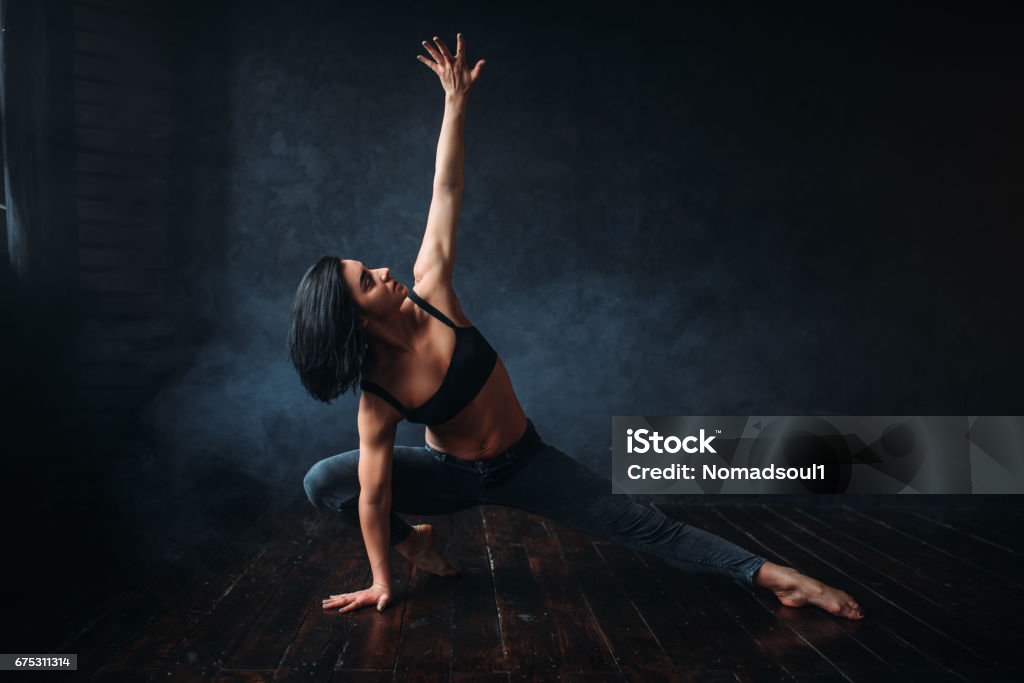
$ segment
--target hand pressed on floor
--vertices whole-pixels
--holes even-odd
[[[378,584],[374,584],[369,588],[351,593],[333,595],[322,601],[324,610],[338,608],[340,612],[349,612],[363,607],[373,605],[381,612],[388,605],[391,599],[391,588]]]

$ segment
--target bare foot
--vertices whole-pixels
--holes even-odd
[[[848,594],[801,573],[794,568],[781,566],[767,561],[758,571],[754,580],[755,585],[766,588],[774,592],[781,603],[791,607],[801,607],[807,604],[812,604],[834,615],[852,619],[862,619],[864,616],[857,602]]]
[[[452,576],[460,574],[461,570],[445,560],[435,547],[435,540],[433,526],[428,524],[413,525],[413,533],[400,543],[395,546],[399,553],[420,570],[432,573],[441,576]]]

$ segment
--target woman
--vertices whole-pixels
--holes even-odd
[[[858,604],[848,595],[787,567],[779,566],[705,531],[671,519],[622,495],[612,495],[610,482],[543,441],[521,408],[502,360],[464,314],[451,283],[455,252],[455,235],[463,188],[463,131],[468,94],[480,76],[485,60],[468,69],[464,41],[460,33],[454,57],[441,40],[422,44],[431,57],[417,57],[438,76],[445,92],[445,109],[437,151],[433,194],[423,241],[413,269],[414,290],[393,279],[387,268],[368,269],[361,261],[325,256],[305,274],[296,294],[289,342],[291,357],[308,392],[326,403],[359,384],[363,390],[358,409],[359,448],[315,463],[303,482],[311,503],[361,528],[374,582],[364,590],[330,596],[322,606],[346,612],[373,604],[381,611],[391,600],[390,545],[421,570],[447,576],[459,572],[436,551],[431,525],[410,526],[394,513],[440,515],[480,504],[506,505],[538,514],[587,533],[613,540],[687,570],[722,573],[773,591],[785,606],[813,604],[841,617],[862,618]],[[424,447],[394,446],[396,426],[403,419],[427,425]]]

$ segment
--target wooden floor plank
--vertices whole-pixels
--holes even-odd
[[[845,534],[834,533],[831,527],[813,518],[788,509],[771,511],[816,537],[819,541],[818,549],[822,552],[838,551],[837,561],[844,561],[860,575],[875,581],[881,580],[885,582],[876,586],[875,591],[901,607],[936,632],[987,662],[999,661],[1009,647],[1017,646],[1014,639],[995,632],[981,633],[976,627],[965,624],[963,615],[947,608],[944,604],[929,599],[920,592],[921,576],[896,562],[888,562],[884,555],[849,540]]]
[[[293,519],[301,509],[299,502],[291,501],[288,505],[275,509],[273,515],[260,517],[242,536],[228,540],[215,533],[185,556],[179,571],[162,575],[122,607],[124,615],[133,615],[121,620],[112,620],[84,635],[89,643],[103,643],[112,650],[111,658],[103,664],[106,669],[159,669],[163,660],[186,632],[195,626],[209,609],[230,590],[265,552],[265,546],[281,528],[270,521],[276,519]],[[81,642],[68,646],[81,655],[92,652],[93,645]]]
[[[588,536],[565,526],[550,522],[548,526],[558,539],[562,553],[577,579],[585,599],[607,640],[616,662],[627,680],[648,681],[683,681],[672,661],[600,557]]]
[[[218,671],[294,567],[296,559],[306,553],[322,521],[317,510],[311,506],[303,509],[302,518],[285,520],[275,538],[267,544],[266,550],[234,585],[229,592],[216,602],[196,625],[170,652],[159,668],[180,676],[192,674],[207,676]]]
[[[778,666],[799,681],[831,680],[844,680],[842,671],[823,653],[805,639],[796,636],[791,629],[777,618],[775,608],[761,601],[752,589],[726,577],[709,576],[699,579],[717,601],[719,606],[756,640]],[[657,508],[673,518],[701,528],[706,526],[694,522],[700,506],[677,506],[657,504]]]
[[[323,610],[320,601],[325,598],[324,585],[339,554],[346,545],[344,535],[337,533],[337,524],[328,524],[324,519],[306,554],[296,558],[296,565],[226,661],[225,668],[244,670],[276,670],[282,662],[283,655],[295,637],[300,625],[312,609]]]
[[[781,620],[790,620],[797,628],[809,619],[835,628],[836,638],[840,632],[857,642],[865,650],[864,659],[879,659],[892,673],[880,674],[881,679],[890,678],[897,673],[904,678],[921,678],[931,681],[955,681],[961,679],[923,652],[916,649],[902,637],[900,633],[891,629],[884,620],[872,615],[861,621],[851,621],[827,616],[812,608],[795,609],[779,606],[776,612]],[[769,549],[764,554],[786,565],[798,567],[807,574],[834,586],[857,593],[847,576],[840,573],[781,534],[776,525],[770,523],[758,509],[744,506],[721,506],[714,509],[717,514],[751,535]],[[862,677],[862,669],[856,658],[847,667],[854,679]],[[766,591],[762,591],[768,600],[775,599]]]
[[[140,548],[134,550],[127,561],[119,559],[113,562],[103,552],[82,560],[103,565],[99,579],[89,578],[90,590],[81,592],[78,598],[61,604],[58,610],[43,608],[43,612],[52,616],[43,629],[47,634],[34,636],[38,642],[53,642],[53,634],[60,633],[59,644],[52,651],[60,652],[79,651],[79,672],[91,672],[104,664],[111,651],[99,652],[106,646],[112,646],[109,636],[123,636],[136,629],[141,629],[158,614],[161,607],[171,603],[195,581],[196,573],[190,570],[184,557],[187,553],[209,555],[220,542],[220,531],[211,527],[204,534],[189,539],[169,538],[167,546],[156,552]],[[137,539],[124,537],[124,543],[134,543]],[[85,642],[88,637],[95,638],[95,643]],[[34,627],[25,623],[25,629]]]
[[[560,650],[565,671],[569,673],[602,673],[621,674],[606,640],[585,600],[571,569],[562,556],[560,546],[545,521],[535,517],[538,527],[537,533],[522,536],[522,540],[532,572],[542,592],[551,627]]]
[[[543,598],[543,610],[547,615],[546,624],[558,645],[563,672],[619,672],[604,635],[598,626],[571,570],[561,552],[560,546],[543,518],[526,512],[505,508],[494,508],[495,534],[502,544],[521,544],[524,548],[529,568]]]
[[[689,681],[704,680],[709,671],[728,672],[728,680],[746,682],[795,680],[773,662],[751,637],[723,612],[698,584],[700,579],[671,567],[652,555],[639,554],[619,544],[602,540],[594,542],[600,554],[675,664],[683,679]]]
[[[212,679],[218,683],[271,683],[274,679],[274,670],[234,670],[226,669],[221,671]]]
[[[450,673],[452,649],[452,587],[457,578],[438,576],[414,568],[411,578],[403,624],[402,634],[394,668],[396,680],[426,682],[447,679]],[[432,521],[438,548],[444,549],[451,535],[452,518],[445,515]]]
[[[452,514],[452,537],[447,549],[450,561],[460,568],[462,573],[452,584],[452,657],[451,668],[454,678],[457,673],[486,674],[492,672],[508,672],[502,645],[498,614],[483,524],[483,507],[474,507]],[[507,673],[497,674],[507,679]]]
[[[379,613],[375,608],[364,608],[351,613],[352,623],[347,633],[344,647],[335,666],[337,670],[384,670],[393,671],[402,635],[403,623],[409,604],[408,600],[412,573],[412,565],[392,548],[390,557],[392,581],[392,606]],[[364,584],[339,591],[346,592],[368,588],[372,583],[372,573]],[[421,522],[420,518],[407,517],[408,524],[417,524]],[[364,545],[359,554],[368,563]]]
[[[151,669],[103,669],[87,677],[90,682],[99,683],[131,683],[149,681],[160,676],[159,672]],[[82,679],[85,679],[84,674]]]
[[[762,605],[767,612],[774,614],[780,627],[788,630],[797,638],[805,641],[831,663],[843,678],[852,681],[871,681],[892,676],[896,673],[891,666],[854,638],[849,637],[848,632],[837,618],[815,609],[799,609],[785,608],[772,594],[751,588],[751,593]],[[773,550],[760,538],[732,522],[718,508],[693,506],[687,509],[687,515],[695,525],[761,555],[770,556]]]
[[[503,643],[507,658],[511,680],[521,680],[529,676],[554,678],[563,672],[563,663],[546,608],[543,591],[533,575],[518,526],[528,522],[520,513],[501,507],[489,506],[484,509],[484,525]]]
[[[540,590],[543,607],[537,607],[547,615],[543,627],[549,631],[557,644],[562,663],[561,672],[619,672],[604,635],[598,626],[561,551],[559,544],[542,517],[509,508],[487,508],[492,523],[493,536],[500,545],[522,545],[533,581]]]
[[[812,509],[795,507],[791,510],[812,522],[817,518],[819,533],[834,532],[849,540],[854,548],[863,548],[863,559],[894,578],[905,577],[917,591],[939,606],[944,608],[956,619],[965,619],[982,630],[996,629],[995,639],[1009,634],[1016,643],[1024,640],[1024,631],[1016,624],[1008,620],[992,620],[992,616],[1002,613],[1019,611],[1024,605],[1024,598],[1009,591],[994,592],[986,582],[978,581],[978,570],[959,559],[940,554],[931,546],[907,542],[907,538],[891,527],[874,524],[844,508]]]
[[[334,676],[329,680],[333,683],[390,683],[395,680],[393,670],[349,670],[339,669],[334,671]]]
[[[324,535],[332,539],[331,543],[335,549],[326,561],[334,565],[332,571],[321,585],[319,592],[305,613],[304,617],[277,670],[279,680],[302,680],[316,683],[330,680],[358,613],[342,614],[335,610],[324,610],[320,603],[330,595],[349,592],[357,587],[365,587],[371,583],[370,572],[361,535],[358,530],[338,520],[329,520],[325,525]]]
[[[282,499],[264,499],[258,505],[245,497],[229,496],[212,497],[199,510],[190,505],[190,513],[207,523],[199,528],[160,525],[158,537],[145,530],[101,507],[101,513],[112,514],[112,519],[97,518],[94,499],[67,501],[70,513],[88,521],[89,531],[84,534],[76,533],[74,542],[83,545],[78,573],[90,584],[90,590],[77,592],[74,599],[59,599],[59,609],[47,609],[45,604],[34,603],[33,610],[43,621],[39,633],[30,638],[34,642],[51,642],[53,652],[79,652],[79,670],[83,676],[106,664],[110,655],[116,654],[123,638],[143,628],[195,582],[197,569],[188,563],[197,556],[211,557],[211,546],[221,543],[224,534],[247,534],[251,523],[282,507]],[[102,550],[104,541],[89,538],[98,526],[116,537],[113,550]],[[19,620],[18,635],[32,634],[33,624]],[[209,483],[209,478],[200,478],[195,484],[201,488]],[[135,481],[141,491],[153,482]],[[174,499],[160,502],[162,506],[179,504]],[[97,542],[102,551],[96,552]]]
[[[212,603],[227,591],[263,553],[262,546],[244,544],[228,545],[218,538],[211,538],[208,544],[194,550],[190,558],[200,558],[200,566],[184,566],[180,574],[164,576],[162,580],[149,584],[145,595],[135,596],[134,604],[126,605],[119,620],[107,620],[103,628],[90,631],[83,635],[94,643],[71,646],[69,650],[79,652],[80,661],[90,663],[79,667],[85,676],[97,664],[102,662],[103,670],[148,668],[156,672],[155,658],[173,648],[183,630],[195,624],[200,617],[189,612],[187,605],[197,602]],[[105,642],[108,648],[106,652],[92,649]],[[112,646],[115,641],[120,641],[116,649]]]
[[[250,527],[243,536],[193,548],[193,571],[149,580],[149,586],[179,586],[158,604],[124,603],[134,614],[119,621],[110,614],[80,634],[106,660],[92,680],[361,681],[422,680],[478,681],[761,681],[890,680],[913,681],[1011,680],[1022,630],[1012,618],[1024,603],[1024,591],[1000,581],[1019,553],[1008,518],[995,511],[974,515],[970,507],[948,512],[931,509],[881,510],[807,506],[657,506],[671,516],[696,525],[853,593],[869,616],[861,623],[835,618],[814,609],[784,608],[768,591],[757,591],[725,577],[692,575],[613,542],[594,539],[534,515],[506,508],[476,508],[449,516],[410,519],[435,523],[439,542],[465,574],[457,579],[417,573],[393,550],[397,597],[384,614],[368,609],[342,615],[318,607],[323,596],[367,586],[370,577],[360,531],[303,503]]]
[[[911,510],[909,514],[930,520],[934,523],[961,532],[982,542],[996,546],[1024,560],[1024,520],[1013,515],[1003,514],[985,514],[960,510],[948,510],[943,507],[926,510]]]
[[[852,562],[850,556],[839,551],[775,511],[774,506],[763,508],[773,515],[769,524],[776,525],[780,533],[792,543],[796,544],[847,579],[841,587],[848,589],[865,608],[867,618],[882,619],[907,642],[949,670],[960,674],[988,667],[985,660],[955,640],[938,632],[903,603],[907,598],[914,604],[914,598],[883,576],[872,573],[870,569]]]
[[[509,683],[509,676],[508,672],[494,672],[487,674],[476,672],[462,672],[454,671],[452,674],[452,683]]]
[[[914,542],[928,545],[944,556],[960,559],[971,564],[981,573],[1000,581],[1005,589],[1011,589],[1017,593],[1024,591],[1024,575],[1020,570],[1021,563],[1015,556],[989,544],[967,536],[952,534],[930,521],[900,510],[893,510],[882,508],[859,509],[847,508],[853,513],[887,526]]]
[[[472,672],[451,672],[451,683],[509,683],[509,676],[508,672],[494,672],[490,673]]]

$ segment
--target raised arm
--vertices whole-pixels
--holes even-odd
[[[432,199],[422,244],[413,269],[414,279],[417,283],[427,277],[437,277],[450,282],[454,266],[455,250],[455,237],[464,186],[464,125],[468,93],[478,78],[485,60],[480,60],[472,70],[467,67],[464,38],[458,33],[456,54],[452,56],[445,44],[435,35],[436,48],[425,41],[423,45],[432,59],[417,55],[418,59],[438,75],[445,92],[445,107],[437,149]]]

